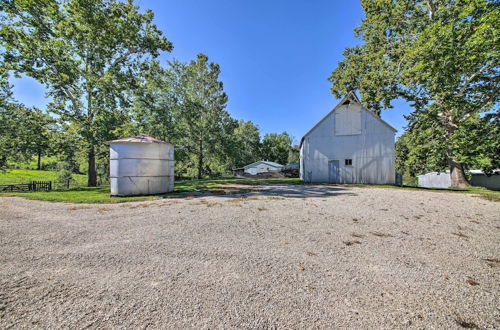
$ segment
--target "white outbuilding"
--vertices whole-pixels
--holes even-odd
[[[480,170],[469,170],[468,172],[470,176],[470,184],[473,186],[480,186],[492,190],[500,191],[500,170],[495,170],[491,173],[487,174]],[[451,178],[449,170],[444,172],[429,172],[418,176],[418,186],[426,188],[451,188]]]
[[[306,182],[331,183],[389,184],[395,184],[395,136],[396,130],[376,114],[363,106],[355,94],[351,92],[341,100],[339,104],[301,138],[300,153],[300,178]]]
[[[250,164],[243,167],[245,173],[249,174],[254,175],[261,173],[274,172],[280,172],[282,169],[284,165],[278,163],[265,160],[261,160]]]
[[[159,194],[173,191],[174,187],[174,146],[167,142],[158,140],[146,135],[140,135],[138,136],[110,141],[110,174],[111,196],[123,196],[144,195]]]

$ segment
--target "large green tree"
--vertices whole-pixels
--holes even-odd
[[[262,142],[261,155],[262,159],[268,160],[282,164],[287,164],[289,156],[289,154],[292,149],[292,139],[286,131],[282,133],[270,133],[265,135]]]
[[[477,114],[491,110],[499,100],[500,64],[499,60],[500,34],[500,5],[499,1],[479,0],[429,0],[425,1],[391,0],[361,0],[366,17],[355,30],[356,36],[362,39],[362,45],[345,49],[344,58],[329,78],[332,83],[332,92],[338,97],[352,90],[360,90],[364,104],[379,113],[382,109],[391,107],[391,100],[402,98],[412,103],[422,120],[428,121],[423,126],[442,131],[443,155],[451,172],[452,186],[459,187],[469,186],[465,174],[466,167],[459,153],[459,148],[464,147],[460,142],[461,127],[465,127]],[[423,144],[436,142],[425,140]]]
[[[398,172],[407,174],[413,177],[419,174],[429,171],[440,171],[447,165],[446,151],[449,143],[445,140],[444,128],[439,125],[432,125],[438,121],[428,119],[429,112],[416,112],[408,117],[409,123],[408,128],[398,139],[396,143],[396,165]],[[488,114],[482,117],[476,115],[458,128],[454,134],[453,145],[455,157],[463,164],[472,169],[480,169],[489,174],[500,167],[500,112]]]
[[[2,102],[0,105],[0,168],[5,168],[7,165],[7,160],[16,161],[29,161],[35,154],[37,157],[37,169],[41,170],[41,157],[51,151],[51,145],[54,133],[57,129],[55,121],[51,116],[37,108],[29,108],[12,100],[11,102]]]
[[[162,67],[158,61],[151,61],[146,69],[141,73],[142,78],[136,89],[133,105],[132,118],[136,126],[136,132],[139,134],[145,133],[161,140],[168,141],[175,144],[179,138],[180,134],[178,125],[180,101],[183,93],[181,86],[179,86],[181,73],[172,71],[170,64],[167,68]],[[181,64],[175,61],[174,67]]]
[[[238,122],[231,118],[226,108],[228,98],[219,79],[220,71],[219,65],[209,61],[207,56],[203,54],[198,54],[196,59],[186,64],[176,61],[171,62],[169,69],[171,74],[175,76],[174,83],[177,107],[176,114],[177,118],[176,125],[179,132],[175,149],[182,154],[186,155],[186,171],[191,173],[190,169],[196,168],[196,177],[201,178],[205,175],[219,174],[225,171],[229,160],[230,154],[227,142]]]
[[[260,132],[258,127],[253,122],[241,120],[238,122],[238,126],[234,131],[230,143],[232,142],[234,159],[234,167],[238,168],[252,163],[259,160],[261,143],[260,140]]]
[[[125,1],[111,0],[49,0],[45,1],[33,0],[4,0],[1,5],[2,14],[0,14],[1,34],[0,45],[3,68],[18,74],[22,73],[34,78],[44,84],[52,101],[49,107],[63,121],[70,123],[78,128],[78,134],[83,138],[88,164],[88,186],[97,185],[96,160],[96,149],[106,140],[114,137],[117,128],[128,120],[127,111],[129,104],[131,91],[137,84],[137,80],[146,60],[157,57],[161,51],[171,51],[172,45],[153,23],[153,13],[149,9],[142,14],[132,0]]]

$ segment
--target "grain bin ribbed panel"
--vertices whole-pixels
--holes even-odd
[[[174,148],[172,144],[149,137],[149,136],[143,135],[139,136],[110,141],[110,171],[111,195],[116,196],[126,196],[158,194],[174,191]]]

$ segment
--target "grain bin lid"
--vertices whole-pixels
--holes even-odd
[[[125,138],[109,141],[106,143],[111,144],[119,144],[138,143],[150,143],[163,144],[172,145],[171,143],[159,140],[146,135],[139,135],[137,136]]]

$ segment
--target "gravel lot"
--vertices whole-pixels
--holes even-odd
[[[500,327],[500,204],[464,194],[371,188],[354,188],[323,186],[282,186],[254,186],[255,191],[242,195],[202,196],[120,204],[90,205],[39,202],[10,197],[0,198],[0,328],[234,328],[387,328],[410,327],[421,328]]]

